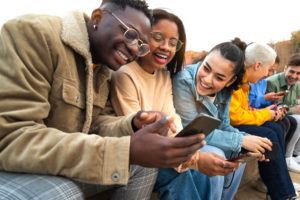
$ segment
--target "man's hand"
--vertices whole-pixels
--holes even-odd
[[[143,128],[138,131],[131,137],[130,150],[130,164],[135,164],[140,165],[145,167],[160,168],[171,168],[179,166],[182,163],[188,160],[195,152],[206,144],[204,140],[205,136],[202,134],[193,135],[193,136],[173,138],[171,137],[165,137],[158,134],[157,133],[164,129],[168,128],[174,121],[174,117],[165,117],[151,124],[147,125]]]
[[[264,97],[265,101],[269,101],[276,102],[283,98],[285,96],[286,92],[284,91],[280,92],[276,92],[278,93],[272,92],[268,93],[264,95]]]
[[[133,124],[138,130],[142,128],[146,125],[150,124],[159,120],[168,116],[165,113],[157,111],[139,111],[135,116],[133,119]],[[156,133],[159,133],[161,135],[167,135],[169,128],[170,128],[173,133],[177,132],[176,131],[176,127],[174,123],[172,122],[169,127],[167,127],[166,127],[159,132]]]

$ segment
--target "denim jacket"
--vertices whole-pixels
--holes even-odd
[[[220,119],[222,121],[221,125],[206,137],[207,144],[218,147],[223,150],[226,151],[230,150],[235,152],[240,151],[243,139],[243,136],[250,135],[244,132],[240,132],[238,129],[234,128],[230,125],[229,110],[229,105],[231,97],[232,92],[224,89],[217,93],[215,100],[213,105],[207,96],[202,96],[197,93],[196,86],[197,81],[196,77],[198,70],[201,66],[201,61],[199,63],[187,66],[173,78],[173,94],[174,104],[176,111],[180,116],[182,120],[183,128],[191,121],[200,113],[205,113]]]

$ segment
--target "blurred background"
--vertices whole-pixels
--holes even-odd
[[[277,52],[281,60],[281,64],[285,63],[286,58],[294,51],[299,51],[300,47],[300,32],[296,32],[300,30],[299,10],[300,0],[202,0],[187,0],[183,1],[177,0],[146,0],[151,8],[164,8],[180,17],[184,23],[187,35],[187,50],[190,50],[199,52],[204,50],[208,51],[217,44],[238,37],[247,43],[254,42],[260,42],[269,43]],[[73,10],[80,10],[89,14],[100,5],[101,0],[90,0],[86,1],[80,0],[9,0],[2,3],[0,7],[0,26],[8,20],[19,15],[31,13],[42,14],[50,14],[63,16],[67,12]],[[292,43],[296,38],[297,44]],[[283,66],[279,66],[279,71]]]

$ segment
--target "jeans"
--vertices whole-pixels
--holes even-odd
[[[211,178],[200,172],[195,170],[188,170],[182,173],[179,173],[172,169],[160,169],[158,175],[154,190],[156,192],[158,192],[159,198],[160,200],[181,199],[206,200],[216,200],[223,199],[228,200],[233,198],[239,186],[240,181],[246,164],[242,164],[234,173],[231,173],[225,177],[223,176],[216,176]],[[217,154],[225,158],[224,152],[219,148],[207,145],[200,149],[201,152],[212,152]],[[226,155],[228,154],[235,157],[232,152],[227,152]]]
[[[261,136],[262,137],[266,137],[274,143],[277,143],[279,146],[279,148],[276,160],[272,160],[269,162],[259,162],[259,171],[263,181],[267,187],[268,192],[273,200],[281,200],[289,198],[296,196],[292,181],[288,171],[285,159],[284,135],[282,127],[280,125],[273,122],[267,122],[260,126],[252,125],[240,125],[235,127],[242,131],[243,131],[253,135]]]

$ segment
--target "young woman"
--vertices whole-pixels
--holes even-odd
[[[112,79],[112,88],[111,99],[114,110],[119,115],[124,115],[142,110],[154,110],[163,112],[169,115],[175,115],[175,124],[179,132],[182,128],[180,117],[176,113],[173,104],[172,87],[170,75],[171,76],[180,70],[183,62],[184,57],[186,37],[183,25],[180,19],[176,16],[160,9],[154,9],[153,14],[154,20],[152,26],[150,40],[149,38],[150,53],[136,61],[121,67],[121,69],[113,74]]]
[[[175,115],[175,110],[173,104],[171,77],[181,69],[184,57],[186,37],[183,25],[180,19],[175,15],[160,9],[155,9],[153,12],[153,22],[151,30],[151,36],[149,40],[150,53],[137,61],[124,66],[112,75],[112,90],[111,99],[113,107],[118,115],[123,115],[141,110],[155,110],[164,112],[170,115]],[[201,153],[206,156],[203,160],[205,164],[205,168],[196,168],[211,176],[220,175],[226,175],[239,167],[239,163],[229,162],[222,157],[214,154],[206,153]],[[189,181],[186,177],[184,182],[180,182],[180,186],[195,189],[190,193],[176,193],[176,199],[199,199],[198,196],[207,199],[211,197],[209,177],[203,176],[196,179],[201,185],[202,193],[199,193],[197,187],[193,187],[194,181]],[[176,119],[177,132],[182,129],[181,121],[178,115]],[[187,177],[192,177],[190,170],[183,174],[188,174]],[[161,195],[159,199],[164,199]]]
[[[244,51],[232,42],[225,42],[214,47],[208,54],[203,62],[188,66],[174,77],[173,82],[173,86],[174,104],[177,112],[181,117],[184,127],[200,113],[205,113],[220,119],[222,123],[217,129],[207,136],[206,140],[208,144],[199,151],[213,152],[228,158],[235,156],[243,148],[255,152],[263,152],[265,148],[270,150],[271,143],[268,139],[250,135],[244,132],[241,132],[230,125],[229,112],[229,106],[232,90],[237,88],[242,79],[244,72]],[[180,174],[171,169],[159,170],[159,173],[155,188],[159,191],[160,197],[172,198],[179,193],[193,193],[198,192],[199,194],[197,199],[201,199],[203,190],[203,186],[197,182],[200,178],[202,181],[205,174],[192,170]],[[217,176],[209,179],[213,185],[211,199],[232,199],[237,191],[244,168],[242,164],[237,171],[226,176]],[[201,172],[205,172],[207,168],[215,168],[215,170],[220,170],[213,162],[208,165],[203,161],[209,157],[199,153],[197,161],[198,167],[202,168]],[[189,180],[193,186],[189,188],[179,184],[185,180]],[[195,191],[194,187],[198,188]],[[207,199],[207,196],[202,199]]]

